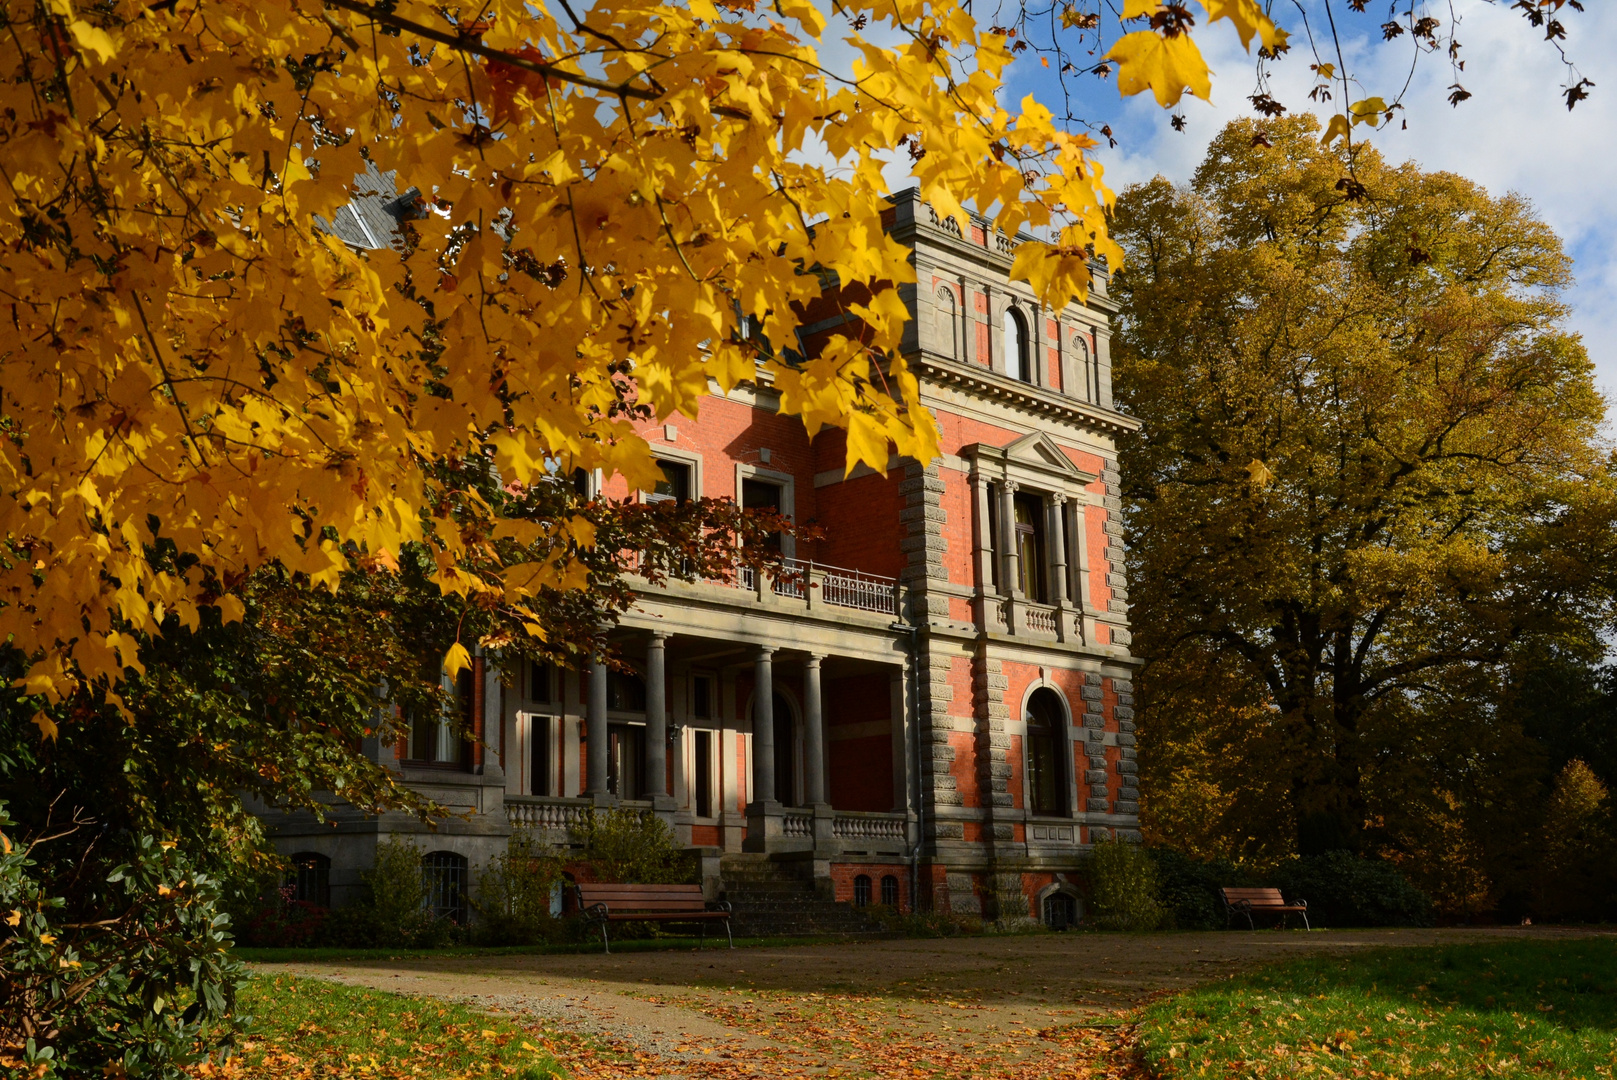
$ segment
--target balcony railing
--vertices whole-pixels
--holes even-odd
[[[899,610],[896,578],[794,559],[786,559],[783,564],[786,572],[769,583],[774,595],[883,615],[897,617]],[[726,583],[747,591],[758,591],[756,572],[752,568],[740,567],[732,580]],[[817,599],[810,594],[817,591]]]
[[[514,827],[553,830],[573,830],[581,827],[590,809],[590,804],[580,799],[535,796],[521,797],[508,795],[505,800],[505,808],[509,823]]]
[[[850,840],[894,841],[903,842],[907,837],[907,820],[905,815],[838,811],[833,823],[833,835],[839,839]]]

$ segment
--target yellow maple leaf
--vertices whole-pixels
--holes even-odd
[[[1321,145],[1328,147],[1338,139],[1348,137],[1350,130],[1350,123],[1347,117],[1341,114],[1336,114],[1331,117],[1321,139]]]
[[[1383,98],[1376,95],[1351,104],[1349,108],[1353,124],[1365,123],[1374,128],[1379,124],[1387,110],[1387,106]]]
[[[58,736],[58,725],[48,716],[43,712],[38,712],[33,716],[32,721],[40,731],[41,738],[55,741]]]
[[[115,58],[117,49],[112,37],[105,31],[84,20],[80,19],[69,23],[69,30],[82,51],[95,52],[103,64]]]
[[[1275,475],[1265,462],[1255,457],[1245,468],[1249,475],[1250,482],[1256,487],[1265,487],[1274,481]]]
[[[1250,51],[1252,37],[1257,36],[1264,47],[1272,49],[1278,41],[1283,40],[1283,33],[1266,13],[1257,0],[1198,0],[1207,12],[1209,23],[1225,18],[1233,23],[1244,47]]]
[[[1131,96],[1150,89],[1162,107],[1167,108],[1176,105],[1185,91],[1204,100],[1210,100],[1210,71],[1199,49],[1187,34],[1171,36],[1148,30],[1127,34],[1105,56],[1118,65],[1118,87],[1122,95]]]
[[[443,662],[445,671],[451,679],[456,679],[461,671],[468,670],[471,666],[471,657],[464,645],[457,641],[447,651]]]

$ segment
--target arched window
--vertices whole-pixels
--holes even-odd
[[[896,876],[890,874],[882,876],[881,883],[881,901],[883,905],[896,908],[899,904],[899,882]]]
[[[436,918],[447,919],[462,925],[469,921],[468,889],[469,881],[467,858],[449,851],[435,851],[422,857],[422,880],[425,893],[424,904]]]
[[[1007,308],[1004,315],[1002,340],[1004,351],[1006,373],[1024,382],[1033,382],[1033,375],[1027,329],[1021,314],[1015,308]]]
[[[1077,925],[1079,921],[1077,898],[1068,893],[1059,891],[1051,894],[1045,898],[1042,905],[1041,920],[1048,928],[1057,931],[1063,931]]]
[[[291,856],[292,868],[286,874],[285,883],[292,891],[292,900],[322,907],[330,907],[330,858],[322,854],[310,852],[303,852]]]
[[[1075,377],[1076,385],[1071,392],[1085,401],[1093,402],[1098,400],[1095,388],[1095,376],[1086,335],[1080,331],[1073,334],[1071,340],[1072,370]]]
[[[1034,814],[1048,816],[1066,816],[1067,771],[1063,764],[1065,740],[1065,714],[1059,696],[1048,687],[1039,687],[1028,698],[1026,718],[1026,786],[1029,809]]]
[[[952,359],[962,359],[959,339],[960,329],[953,289],[941,286],[937,291],[935,303],[935,340],[937,350]]]
[[[853,902],[855,907],[865,907],[871,905],[872,895],[872,880],[868,875],[860,874],[854,880],[854,897]]]

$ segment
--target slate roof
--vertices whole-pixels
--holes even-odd
[[[373,250],[385,248],[403,249],[402,222],[421,215],[421,192],[413,187],[401,194],[396,190],[396,171],[380,172],[374,163],[368,161],[366,171],[355,176],[353,186],[354,200],[336,211],[331,222],[316,214],[314,221],[316,228],[336,236],[351,247],[362,250]]]

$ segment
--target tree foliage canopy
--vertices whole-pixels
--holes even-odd
[[[1512,658],[1541,643],[1589,645],[1611,617],[1617,491],[1597,432],[1604,413],[1581,342],[1563,328],[1570,264],[1554,234],[1516,197],[1493,198],[1462,178],[1389,165],[1363,145],[1343,154],[1321,148],[1312,119],[1229,125],[1187,188],[1156,180],[1120,197],[1114,231],[1129,255],[1114,290],[1123,307],[1117,372],[1119,400],[1145,423],[1122,465],[1131,500],[1133,610],[1141,654],[1145,752],[1158,821],[1218,835],[1217,848],[1259,858],[1338,847],[1416,850],[1489,796],[1505,793],[1519,763],[1496,705]]]
[[[1008,234],[1025,226],[1053,230],[1019,254],[1016,271],[1056,307],[1086,292],[1092,254],[1115,255],[1103,221],[1109,194],[1085,154],[1092,140],[1063,131],[1031,100],[1013,112],[998,103],[1009,48],[951,0],[839,5],[857,61],[845,78],[820,63],[821,8],[801,0],[684,4],[605,0],[585,8],[494,0],[472,10],[422,2],[181,0],[7,3],[1,50],[0,292],[11,318],[0,383],[0,632],[31,653],[26,691],[54,703],[85,679],[111,687],[169,615],[194,628],[208,604],[239,618],[238,583],[271,562],[317,585],[335,586],[355,555],[387,568],[412,541],[430,546],[439,587],[520,607],[538,588],[581,583],[563,559],[521,558],[481,576],[463,565],[490,537],[542,552],[594,540],[583,518],[504,519],[471,502],[452,520],[422,468],[487,457],[508,484],[529,485],[557,470],[602,468],[649,488],[653,462],[632,423],[677,412],[693,416],[709,386],[765,377],[809,427],[846,425],[850,460],[884,469],[890,449],[927,459],[937,436],[896,349],[905,316],[897,289],[914,274],[882,228],[884,162],[907,153],[923,197],[945,214],[971,203]],[[398,249],[353,252],[313,223],[336,214],[369,161],[423,196]],[[832,278],[869,298],[849,309],[859,324],[805,359],[793,349],[804,305]],[[872,22],[903,42],[887,49],[865,39]]]

